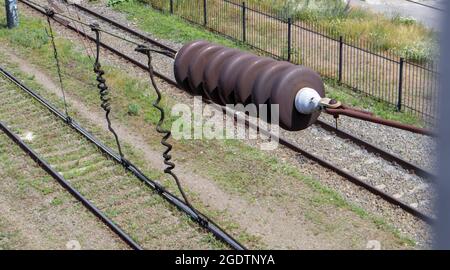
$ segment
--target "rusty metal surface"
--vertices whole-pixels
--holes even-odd
[[[278,61],[210,43],[202,44],[197,43],[186,44],[176,56],[175,63],[180,63],[175,66],[175,71],[180,85],[195,95],[202,95],[216,103],[223,105],[240,103],[245,105],[254,104],[258,110],[261,105],[268,105],[265,110],[270,114],[270,104],[280,105],[280,125],[290,131],[296,131],[307,128],[315,122],[320,114],[320,111],[307,115],[299,113],[294,106],[296,93],[304,87],[314,88],[323,98],[325,96],[324,85],[320,76],[313,70],[284,61]],[[264,120],[269,122],[269,118],[264,114]],[[185,73],[186,64],[189,70]],[[185,82],[187,77],[188,86]]]
[[[201,40],[197,40],[187,44],[180,49],[177,53],[175,58],[174,67],[174,75],[176,80],[178,84],[184,86],[184,89],[189,92],[191,91],[186,81],[188,76],[188,71],[189,65],[191,61],[191,55],[196,53],[199,50],[209,44],[206,42]]]
[[[343,115],[354,118],[375,123],[392,127],[424,135],[435,136],[434,133],[426,129],[414,126],[409,125],[394,121],[380,118],[358,110],[351,109],[347,108],[340,108],[336,109],[326,108],[325,112],[334,116],[335,117],[339,117],[339,115]]]
[[[213,44],[208,44],[199,50],[189,54],[190,63],[188,69],[188,80],[191,91],[196,95],[203,95],[203,89],[202,85],[203,81],[203,72],[204,74],[206,64],[211,60],[211,58],[215,53],[224,48],[224,47],[219,45]]]
[[[234,104],[235,102],[234,94],[236,82],[242,68],[244,68],[243,63],[249,60],[254,59],[258,56],[247,53],[243,53],[232,58],[224,64],[224,69],[223,67],[222,73],[219,78],[219,91],[220,95],[227,104]]]
[[[294,104],[296,95],[300,89],[307,87],[311,88],[317,91],[321,97],[325,97],[325,87],[318,73],[309,68],[300,66],[295,66],[290,68],[281,76],[279,76],[271,95],[271,102],[275,104],[280,104],[279,111],[280,121],[280,125],[291,131],[296,131],[304,129],[315,123],[320,114],[320,110],[308,115],[299,113]]]
[[[265,104],[269,101],[276,77],[277,77],[283,74],[282,72],[288,68],[289,68],[295,65],[287,62],[281,61],[275,61],[274,63],[270,63],[267,67],[262,69],[260,74],[256,78],[255,83],[252,89],[252,97],[251,102],[257,105]]]
[[[271,63],[275,62],[275,59],[267,58],[263,58],[259,58],[255,59],[251,62],[245,67],[243,69],[237,78],[235,94],[235,98],[236,102],[241,103],[247,103],[251,102],[252,90],[254,86],[257,77],[261,72],[263,70]]]
[[[220,75],[224,64],[226,60],[241,52],[239,50],[233,49],[224,48],[213,55],[211,60],[206,64],[205,69],[203,75],[203,85],[206,95],[213,97],[214,95],[213,101],[222,103],[218,97],[218,93],[214,93],[218,91],[218,84]]]

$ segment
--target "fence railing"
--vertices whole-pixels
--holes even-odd
[[[319,27],[312,27],[309,23],[295,22],[290,19],[260,11],[256,8],[248,6],[245,2],[240,3],[228,0],[141,0],[162,11],[177,15],[195,24],[202,25],[213,31],[245,44],[262,52],[276,58],[307,66],[317,71],[323,76],[335,80],[352,89],[393,105],[400,111],[407,111],[420,116],[426,120],[433,120],[437,114],[438,74],[436,70],[436,64],[419,64],[406,60],[391,53],[378,52],[371,44],[337,35]]]

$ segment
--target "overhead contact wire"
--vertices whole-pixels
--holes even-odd
[[[40,4],[30,0],[20,0],[22,1],[30,3],[41,8],[45,10],[49,10],[53,13],[52,17],[56,15],[63,18],[73,22],[90,28],[94,24],[85,22],[80,19],[75,18],[71,16],[66,15],[62,13],[54,11],[54,10],[46,6],[44,6]],[[138,46],[142,44],[114,33],[103,29],[96,23],[95,23],[97,26],[97,30],[101,32],[121,40],[132,44],[136,46]]]
[[[78,22],[74,22],[74,26],[78,35],[81,37],[82,44],[86,53],[90,60],[93,57],[94,53],[90,43],[88,42],[84,36],[82,36],[78,28],[77,24],[79,24],[83,32],[85,32],[85,30],[84,25]],[[68,6],[69,5],[65,5],[67,11],[70,17],[71,16],[72,16],[70,9]],[[80,16],[77,10],[75,8],[75,13],[77,17],[77,18],[80,22],[81,20]],[[88,48],[89,46],[89,50],[88,52]]]

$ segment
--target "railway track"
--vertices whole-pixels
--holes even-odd
[[[44,170],[80,202],[92,213],[97,217],[105,224],[121,239],[131,248],[137,250],[142,250],[142,247],[138,244],[126,233],[94,205],[79,192],[58,172],[46,161],[41,157],[15,133],[4,123],[0,120],[0,129],[16,144],[26,153]],[[19,126],[15,126],[12,128],[16,128]]]
[[[338,130],[323,121],[318,121],[316,128],[325,130],[330,133],[343,139],[343,141],[349,140],[354,144],[364,149],[375,156],[379,156],[388,162],[392,163],[393,168],[399,166],[406,171],[412,172],[420,178],[419,180],[411,180],[410,186],[405,188],[404,192],[397,192],[382,184],[362,178],[342,168],[310,150],[305,147],[301,147],[299,143],[282,135],[278,136],[270,134],[273,137],[278,137],[280,143],[294,152],[298,153],[328,169],[390,203],[400,208],[414,216],[430,224],[434,221],[431,204],[432,199],[429,193],[433,192],[429,187],[435,177],[432,173],[394,154],[388,152],[372,144],[354,136],[342,130]],[[103,16],[85,7],[76,4],[72,7],[80,10],[84,17],[88,17],[98,22],[99,20],[118,33],[126,32],[127,36],[137,42],[150,44],[156,48],[167,50],[172,52],[176,52],[176,50],[160,43],[142,33],[139,32]],[[133,48],[128,47],[128,51],[124,52],[123,50],[111,46],[109,42],[103,42],[101,46],[125,60],[141,68],[146,69],[146,64],[140,60],[139,54],[133,52]],[[168,83],[178,87],[172,76],[163,71],[158,72],[158,70],[168,70],[167,67],[158,67],[155,74]],[[65,26],[88,39],[93,40],[92,34],[81,30],[69,24]],[[43,10],[25,0],[19,0],[30,7],[44,14]],[[227,111],[227,109],[218,105],[212,104],[218,109],[232,114],[237,117],[232,111]],[[423,202],[423,207],[418,206],[413,206],[413,201],[418,201]],[[252,128],[257,128],[253,124],[247,121],[247,124]]]
[[[386,151],[375,145],[353,135],[341,129],[337,129],[331,125],[319,119],[316,123],[316,125],[326,130],[334,133],[341,138],[350,140],[354,143],[359,145],[389,161],[396,163],[405,169],[415,172],[417,175],[431,180],[436,178],[434,174],[419,166],[395,154]],[[149,43],[158,48],[164,49],[174,54],[178,51],[177,50],[168,46],[122,24],[108,18],[90,9],[78,4],[74,4],[73,6],[82,11],[115,27],[141,39]],[[158,73],[159,76],[166,81],[176,86],[178,86],[171,76],[173,74],[164,74]]]
[[[133,249],[186,248],[212,248],[204,243],[209,232],[234,249],[244,249],[240,244],[211,221],[204,225],[206,230],[194,227],[183,221],[183,215],[189,215],[195,222],[195,213],[180,200],[155,182],[149,179],[133,164],[124,165],[116,154],[79,125],[76,121],[67,117],[35,92],[24,85],[0,66],[0,129],[4,132],[68,191]],[[177,207],[181,211],[177,211],[173,206]],[[26,143],[20,138],[26,138]],[[132,232],[132,236],[125,233]]]

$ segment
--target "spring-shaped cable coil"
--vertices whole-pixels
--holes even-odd
[[[152,63],[152,58],[151,51],[167,55],[167,53],[162,53],[159,51],[153,50],[143,45],[139,45],[135,50],[146,55],[148,60],[148,65],[147,69],[153,87],[157,95],[156,100],[152,104],[160,113],[160,118],[157,124],[156,129],[158,133],[163,134],[163,136],[161,140],[161,144],[167,148],[163,153],[164,163],[167,167],[164,169],[164,173],[171,175],[175,181],[180,192],[185,202],[197,216],[197,220],[202,226],[206,226],[208,222],[190,203],[184,191],[178,178],[173,171],[175,164],[171,161],[172,157],[170,153],[173,147],[168,141],[171,136],[171,131],[167,130],[162,127],[165,117],[165,111],[160,105],[162,97],[161,92],[158,86],[155,81],[153,68]]]
[[[122,161],[126,163],[121,147],[118,136],[114,129],[112,128],[112,124],[109,116],[111,112],[111,107],[109,93],[105,78],[103,77],[105,73],[102,69],[99,61],[100,49],[100,38],[99,27],[96,23],[91,25],[91,30],[95,32],[96,38],[96,59],[94,65],[94,71],[97,75],[96,79],[98,83],[97,86],[100,91],[99,91],[102,109],[106,112],[105,116],[107,121],[109,131],[112,133],[115,139],[119,153],[120,157],[121,157]]]
[[[97,86],[99,88],[100,92],[100,100],[102,101],[101,106],[109,116],[111,109],[109,94],[108,88],[106,84],[106,80],[102,77],[105,73],[101,68],[100,64],[96,63],[95,63],[94,67],[94,71],[97,75],[96,79],[98,83]]]

